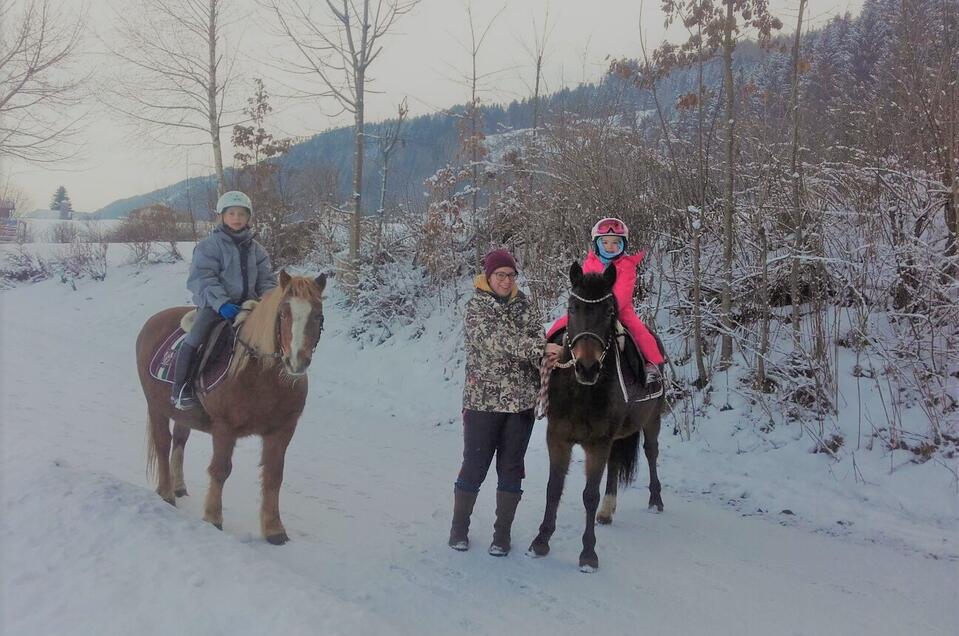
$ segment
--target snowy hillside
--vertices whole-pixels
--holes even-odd
[[[379,347],[348,337],[356,322],[333,289],[327,303],[327,327],[311,368],[309,402],[287,455],[281,505],[292,542],[280,548],[267,545],[259,535],[259,439],[241,440],[224,494],[224,532],[201,522],[210,439],[194,432],[186,449],[187,496],[174,509],[159,500],[145,476],[145,405],[134,369],[133,343],[141,323],[164,307],[187,303],[186,263],[127,266],[122,248],[115,246],[105,281],[77,280],[75,290],[55,279],[0,291],[0,432],[2,443],[0,538],[0,634],[472,634],[601,632],[607,634],[959,634],[959,500],[950,466],[912,462],[913,454],[876,448],[838,454],[811,453],[812,442],[798,424],[764,432],[734,390],[702,412],[692,440],[671,433],[689,413],[667,417],[661,439],[660,472],[666,509],[661,515],[646,513],[645,470],[633,487],[621,494],[615,523],[597,530],[600,571],[586,576],[576,568],[583,522],[581,460],[571,470],[550,557],[534,560],[522,555],[542,516],[547,470],[544,421],[537,423],[527,460],[527,480],[513,532],[515,551],[506,559],[491,559],[484,550],[492,534],[494,488],[487,480],[470,529],[476,547],[462,555],[446,548],[453,484],[462,451],[459,418],[462,372],[459,323],[453,308],[436,305],[423,326],[398,327]]]

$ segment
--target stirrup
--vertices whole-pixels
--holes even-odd
[[[171,395],[171,403],[177,410],[186,411],[195,408],[197,404],[197,400],[194,394],[190,392],[188,384],[184,384],[177,395]]]
[[[644,367],[645,379],[645,386],[649,386],[658,383],[662,383],[663,379],[663,376],[658,366],[652,365],[647,365]]]

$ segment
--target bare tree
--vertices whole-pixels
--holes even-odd
[[[57,3],[50,0],[29,0],[19,3],[8,0],[0,0],[0,158],[12,157],[31,162],[50,162],[66,159],[75,154],[75,145],[70,141],[83,114],[77,112],[81,97],[81,90],[87,79],[72,67],[85,23],[85,16],[70,16]]]
[[[505,9],[506,4],[491,18],[479,34],[475,23],[471,4],[467,4],[466,9],[469,32],[469,43],[466,49],[470,57],[470,70],[464,74],[464,79],[470,91],[470,98],[460,123],[461,150],[469,161],[471,178],[470,189],[470,207],[473,226],[476,263],[482,260],[486,245],[480,237],[484,234],[478,206],[479,200],[479,178],[480,162],[487,152],[484,142],[485,138],[482,128],[482,111],[480,105],[481,100],[479,94],[480,82],[494,73],[479,74],[477,64],[479,54],[488,35],[495,21]]]
[[[534,45],[532,49],[526,48],[534,62],[535,70],[533,93],[533,120],[532,124],[533,134],[535,136],[539,126],[540,114],[540,102],[542,75],[543,66],[546,49],[552,30],[549,21],[549,6],[547,5],[544,16],[543,31],[538,30],[535,19],[533,23],[534,37]]]
[[[910,134],[897,143],[905,148],[916,164],[939,176],[941,183],[940,193],[946,230],[942,271],[945,280],[955,280],[959,271],[959,129],[959,30],[956,18],[959,5],[955,0],[906,0],[899,5],[893,18],[897,40],[894,61],[883,73],[888,75],[895,91],[891,105],[892,114],[910,129]]]
[[[402,128],[408,114],[407,100],[405,98],[397,105],[397,118],[385,124],[383,133],[379,140],[379,150],[383,162],[380,198],[378,209],[378,221],[376,241],[374,254],[379,254],[386,211],[386,201],[390,161],[401,140]]]
[[[534,64],[534,82],[532,90],[533,112],[532,128],[530,149],[534,155],[539,150],[535,145],[541,118],[540,109],[540,102],[543,66],[546,49],[552,30],[549,17],[549,5],[547,4],[541,31],[534,18],[533,23],[533,47],[524,43],[524,47]],[[534,166],[530,166],[528,190],[534,192],[534,185],[536,171]],[[532,162],[534,157],[529,157]]]
[[[108,104],[148,130],[158,141],[175,145],[196,145],[198,135],[207,136],[212,149],[219,194],[226,189],[220,132],[233,127],[230,92],[234,78],[236,55],[224,43],[226,0],[140,0],[135,9],[126,6],[116,10],[117,34],[122,46],[112,48],[112,53],[124,63],[112,79]]]
[[[768,12],[768,0],[723,0],[721,5],[705,4],[700,6],[685,19],[687,28],[702,26],[708,47],[721,46],[724,74],[726,162],[722,229],[723,239],[723,257],[721,303],[721,317],[723,329],[720,359],[720,365],[725,367],[732,363],[732,286],[734,187],[736,179],[736,151],[735,114],[736,92],[733,76],[733,55],[740,32],[749,26],[755,28],[759,42],[763,44],[769,41],[773,30],[778,30],[783,24]]]
[[[320,78],[320,89],[308,94],[320,98],[332,98],[342,110],[354,115],[353,206],[349,246],[349,259],[354,275],[359,256],[362,209],[362,186],[365,132],[365,101],[369,68],[383,50],[381,42],[398,18],[412,10],[419,0],[327,0],[317,8],[304,0],[269,0],[269,5],[278,19],[282,32],[300,52],[301,62],[295,65],[295,72]]]
[[[790,179],[792,187],[792,196],[794,248],[790,274],[790,292],[792,299],[792,328],[794,348],[798,353],[800,349],[801,320],[800,305],[800,281],[801,255],[803,251],[803,215],[801,207],[801,184],[799,155],[800,149],[800,123],[801,115],[799,99],[800,50],[803,14],[807,0],[800,0],[798,12],[797,24],[792,53],[792,79],[790,105],[790,115],[792,119],[792,136],[790,166]]]

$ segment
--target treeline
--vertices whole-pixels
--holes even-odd
[[[404,231],[387,254],[368,252],[371,303],[385,303],[369,315],[390,314],[399,300],[379,263],[409,258],[428,272],[427,284],[454,300],[463,275],[476,269],[479,256],[490,246],[508,245],[521,256],[532,292],[543,311],[552,309],[566,287],[564,279],[570,260],[583,257],[591,225],[599,215],[621,216],[633,229],[632,245],[650,249],[638,301],[664,337],[675,365],[688,368],[681,391],[703,404],[737,366],[746,384],[735,387],[765,408],[807,422],[821,452],[833,453],[844,442],[836,421],[849,368],[840,372],[840,358],[852,354],[855,382],[866,382],[882,396],[886,417],[870,423],[870,435],[892,448],[907,448],[925,458],[936,448],[958,443],[956,379],[959,375],[956,232],[959,185],[955,170],[959,147],[959,7],[955,1],[867,0],[860,17],[843,16],[798,38],[777,35],[778,20],[747,3],[690,2],[671,4],[690,29],[690,42],[649,51],[639,60],[614,60],[604,86],[570,107],[548,109],[540,127],[515,136],[507,148],[490,152],[486,138],[460,126],[460,153],[427,180],[427,205],[403,217]],[[751,32],[765,42],[754,65],[730,64],[746,47],[738,40]],[[908,407],[922,411],[926,423],[902,418]],[[470,159],[479,146],[480,171]]]

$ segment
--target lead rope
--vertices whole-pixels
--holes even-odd
[[[541,419],[546,417],[549,401],[548,392],[550,379],[553,369],[568,369],[575,365],[576,361],[570,349],[570,360],[563,363],[557,362],[551,366],[546,356],[541,359],[540,370],[540,389],[537,400],[538,408],[536,419]],[[565,333],[563,342],[565,347],[567,341],[566,334]]]

